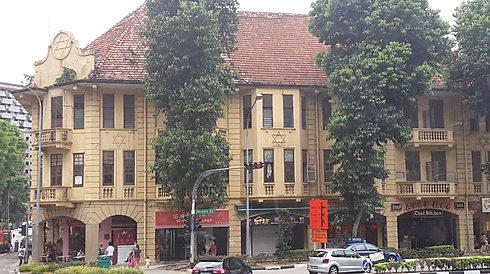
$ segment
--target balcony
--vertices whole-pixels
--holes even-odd
[[[134,186],[128,186],[130,185],[120,188],[116,188],[113,186],[106,186],[102,187],[100,194],[100,199],[107,200],[131,200],[136,198],[136,195]]]
[[[39,138],[39,133],[36,131],[34,131],[35,137],[33,141],[33,147],[37,147],[39,143],[39,139],[41,139],[43,149],[48,148],[53,148],[70,150],[72,143],[72,139],[71,135],[72,131],[71,129],[57,128],[55,129],[43,129],[42,132],[41,138]]]
[[[417,128],[412,130],[413,138],[408,142],[416,147],[423,145],[429,145],[431,146],[436,145],[440,145],[444,146],[453,147],[454,143],[454,139],[453,137],[454,133],[453,130],[440,128]]]
[[[397,183],[397,195],[401,198],[415,198],[419,199],[426,198],[439,198],[448,197],[454,199],[458,194],[457,188],[457,184],[453,182],[439,181],[441,182],[409,182]]]
[[[55,187],[41,187],[40,194],[40,206],[50,206],[74,208],[74,204],[70,201],[69,192],[71,187],[65,186],[59,186]],[[31,188],[31,191],[33,191],[32,197],[34,197],[34,201],[38,200],[37,199],[37,188]]]
[[[340,193],[331,191],[331,187],[332,183],[323,183],[322,186],[322,192],[321,194],[324,198],[325,196],[328,198],[336,198],[343,199],[343,198]]]

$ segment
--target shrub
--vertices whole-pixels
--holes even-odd
[[[40,264],[35,266],[31,269],[31,273],[34,274],[42,274],[48,272],[49,272],[49,266],[45,264]]]
[[[39,265],[43,265],[40,263],[30,263],[28,264],[21,264],[23,265],[19,266],[18,271],[21,272],[31,272],[33,268]]]
[[[284,259],[289,262],[295,262],[308,261],[309,256],[313,251],[314,250],[306,249],[300,249],[298,250],[290,250],[285,253],[283,257],[283,259]]]
[[[374,269],[375,273],[379,274],[380,273],[384,273],[389,270],[390,270],[390,264],[386,262],[384,263],[379,263],[374,265]]]

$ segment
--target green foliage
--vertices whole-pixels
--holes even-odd
[[[156,153],[155,164],[150,168],[161,183],[164,191],[171,194],[169,205],[185,209],[190,209],[190,196],[194,183],[201,173],[207,170],[228,167],[231,158],[226,140],[217,134],[216,125],[217,120],[224,117],[224,107],[227,103],[226,96],[233,93],[235,89],[234,82],[239,76],[225,61],[224,57],[234,50],[235,37],[234,33],[237,29],[236,0],[147,0],[148,14],[145,28],[142,32],[148,47],[145,66],[148,73],[145,83],[145,90],[147,98],[154,101],[157,111],[166,114],[165,129],[152,143]],[[227,174],[223,172],[204,179],[197,195],[199,207],[207,207],[225,202],[226,193]]]
[[[59,274],[140,274],[144,273],[143,270],[139,269],[131,268],[122,268],[108,269],[95,267],[79,266],[74,266],[70,267],[62,268],[56,270],[54,273]]]
[[[385,248],[386,249],[394,250],[400,254],[404,259],[423,258],[446,257],[459,257],[464,255],[464,251],[459,249],[454,248],[454,246],[448,245],[444,245],[440,246],[434,246],[423,248],[414,249],[402,248],[401,249]]]
[[[286,251],[283,257],[283,260],[290,262],[303,262],[308,261],[309,256],[313,251],[314,250],[306,249],[301,249],[297,250],[290,250]]]
[[[62,67],[62,72],[61,76],[56,79],[55,82],[57,84],[61,84],[67,82],[75,81],[76,79],[76,71],[70,68],[66,67]]]
[[[49,266],[45,264],[40,264],[42,265],[37,265],[32,268],[31,271],[32,274],[37,274],[48,273],[49,271]]]
[[[291,250],[292,239],[294,226],[295,226],[294,219],[290,214],[288,210],[284,209],[279,210],[278,229],[278,238],[275,243],[275,251],[274,255],[281,259],[283,258],[287,251]]]
[[[384,273],[390,269],[390,264],[386,262],[382,263],[379,263],[374,265],[374,269],[375,273],[379,274],[380,273]]]
[[[430,9],[426,0],[387,1],[371,0],[319,0],[312,4],[310,32],[319,37],[320,41],[330,46],[328,51],[317,54],[316,63],[325,69],[330,81],[329,91],[337,107],[327,128],[330,132],[326,139],[335,141],[332,147],[329,162],[337,167],[333,175],[332,191],[341,193],[344,198],[343,203],[347,210],[334,224],[346,222],[353,223],[353,236],[357,235],[358,226],[363,212],[372,212],[378,207],[382,207],[386,197],[378,192],[374,182],[378,179],[385,179],[389,175],[383,164],[386,151],[385,145],[391,141],[405,146],[411,137],[409,120],[403,117],[402,110],[414,105],[416,96],[426,94],[431,84],[431,77],[435,76],[437,65],[449,54],[450,42],[446,36],[449,32],[449,24],[442,21],[437,11]]]
[[[36,263],[32,262],[28,264],[23,264],[18,268],[19,272],[31,272],[33,268],[41,265],[45,265],[42,263]]]

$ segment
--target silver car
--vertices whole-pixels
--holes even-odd
[[[358,254],[350,250],[338,248],[326,248],[316,250],[309,256],[309,260],[307,265],[307,269],[310,274],[323,273],[336,274],[350,272],[371,272],[372,266],[372,262],[367,258],[362,257]]]

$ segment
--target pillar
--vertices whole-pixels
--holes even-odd
[[[40,222],[39,225],[39,231],[38,246],[35,246],[36,229],[35,228],[33,224],[32,233],[32,245],[31,250],[32,260],[36,262],[40,262],[40,257],[39,258],[34,258],[34,249],[36,249],[39,256],[41,256],[44,252],[44,232],[45,222]],[[25,247],[28,248],[28,246]]]
[[[457,248],[468,251],[474,251],[474,243],[473,239],[474,235],[473,224],[473,216],[470,212],[464,211],[466,212],[461,212],[456,220],[456,231],[452,233],[456,234]]]
[[[86,261],[88,262],[92,262],[97,261],[98,257],[99,237],[98,238],[99,232],[99,224],[92,221],[86,224],[86,230],[85,247]],[[96,237],[92,236],[88,236],[91,235],[97,235]]]
[[[389,247],[398,248],[398,233],[397,220],[397,216],[393,214],[389,214],[386,218],[387,241],[387,246]]]
[[[241,221],[239,217],[238,216],[237,212],[232,212],[235,210],[231,209],[230,208],[230,213],[229,236],[229,247],[228,254],[240,254],[242,253],[241,248]]]
[[[68,218],[65,217],[61,219],[60,225],[62,228],[62,239],[63,243],[62,250],[62,255],[66,256],[69,255],[69,235]]]

